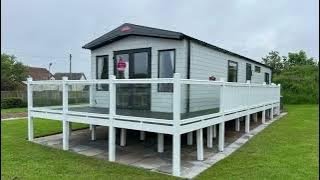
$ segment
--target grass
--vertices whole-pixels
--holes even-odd
[[[27,121],[24,119],[19,120],[1,121],[1,152],[2,156],[1,171],[1,175],[2,179],[119,179],[121,176],[121,179],[173,179],[173,177],[148,171],[138,168],[112,163],[102,160],[77,154],[72,152],[68,152],[28,142],[26,139],[27,133]],[[46,134],[56,133],[61,131],[61,122],[57,121],[51,121],[35,119],[35,136],[40,136]],[[72,128],[83,128],[84,125],[73,123]]]
[[[25,107],[21,108],[13,108],[5,109],[1,109],[1,113],[14,113],[27,112],[27,108]]]
[[[319,128],[318,112],[319,110],[316,105],[291,105],[286,107],[289,112],[287,116],[276,122],[257,135],[237,151],[227,158],[219,162],[198,176],[197,179],[319,179],[318,171],[319,167],[318,163],[319,151]]]
[[[196,179],[318,179],[318,146],[319,134],[317,114],[318,110],[317,105],[294,105],[285,107],[290,112],[287,116],[276,122],[271,125],[262,132],[254,137],[246,144],[237,151],[227,158],[221,161],[198,176]],[[50,179],[174,179],[172,177],[138,168],[122,165],[101,160],[43,146],[26,141],[27,120],[14,120],[10,121],[1,122],[1,135],[2,171],[1,175],[3,179],[12,179],[16,178],[31,179],[39,179],[43,178]],[[49,134],[61,131],[61,122],[55,121],[46,121],[37,119],[35,122],[35,135],[40,135]],[[77,124],[72,126],[74,128],[80,128],[84,125]]]

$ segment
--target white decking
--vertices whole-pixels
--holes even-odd
[[[173,139],[172,152],[172,173],[176,176],[180,176],[181,159],[181,134],[196,132],[197,152],[197,160],[203,160],[203,128],[212,127],[217,124],[219,128],[218,150],[224,151],[224,122],[232,120],[236,120],[241,117],[245,116],[245,132],[250,132],[250,115],[255,113],[262,112],[262,122],[264,122],[267,110],[271,116],[280,114],[280,85],[274,85],[242,83],[231,83],[222,81],[193,80],[189,79],[180,79],[179,73],[175,73],[174,78],[164,79],[116,79],[111,75],[109,80],[68,80],[65,78],[61,81],[33,81],[28,78],[28,137],[31,142],[33,139],[33,124],[32,117],[38,117],[62,121],[63,127],[63,150],[69,150],[69,122],[74,122],[105,126],[109,127],[108,153],[109,161],[115,161],[116,157],[115,138],[115,128],[138,130],[142,132],[146,131],[158,133],[158,148],[161,153],[163,146],[163,141],[162,134],[171,134]],[[172,118],[161,118],[161,112],[144,112],[150,115],[145,118],[143,111],[136,113],[123,114],[118,112],[116,108],[116,84],[147,84],[167,83],[174,83],[173,97],[171,101],[173,105]],[[77,111],[73,106],[69,106],[68,99],[68,86],[73,84],[90,85],[91,89],[97,84],[109,84],[109,107],[106,109],[108,112],[101,113],[89,111]],[[219,107],[217,112],[207,113],[200,114],[204,111],[195,112],[190,116],[181,113],[181,85],[202,85],[215,86],[219,88]],[[50,84],[62,85],[62,92],[63,96],[62,105],[57,107],[33,107],[32,87],[38,85],[43,85]],[[121,134],[121,140],[124,145],[126,132],[122,129]],[[216,133],[215,129],[208,130],[209,137],[213,137],[213,134]],[[192,136],[188,136],[188,144],[192,142]],[[93,107],[91,101],[86,105],[81,106]]]

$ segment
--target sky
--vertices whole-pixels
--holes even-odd
[[[69,72],[69,54],[72,53],[72,72],[84,72],[90,79],[90,51],[80,48],[86,43],[110,31],[124,23],[131,23],[181,32],[188,35],[220,47],[240,54],[259,61],[271,51],[275,50],[286,56],[289,52],[306,51],[307,55],[319,59],[319,0],[296,1],[290,0],[270,0],[266,1],[250,0],[230,0],[226,1],[210,0],[187,1],[177,0],[119,0],[115,1],[89,0],[67,0],[30,0],[26,1],[16,0],[1,0],[1,52],[15,55],[17,59],[27,65],[47,68],[52,62],[51,72]]]

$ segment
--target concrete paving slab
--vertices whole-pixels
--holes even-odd
[[[181,144],[181,176],[185,178],[192,178],[219,161],[225,158],[231,154],[273,122],[286,114],[284,113],[265,124],[261,124],[260,118],[257,123],[251,123],[250,133],[245,134],[244,129],[244,123],[241,122],[241,132],[234,132],[234,124],[226,124],[225,139],[225,148],[223,152],[219,152],[217,147],[218,141],[217,137],[213,139],[213,148],[207,148],[206,143],[206,135],[204,134],[204,161],[197,161],[197,155],[196,142],[191,145]],[[148,169],[152,171],[156,171],[171,174],[172,170],[172,142],[170,138],[165,138],[164,151],[163,153],[157,153],[157,139],[155,134],[148,134],[145,141],[140,141],[138,132],[130,130],[131,131],[127,131],[127,146],[122,147],[118,145],[119,141],[119,134],[117,134],[116,161],[120,163]],[[91,140],[91,134],[89,129],[85,129],[72,132],[69,143],[70,151],[100,159],[108,160],[108,128],[99,126],[97,128],[97,139],[94,141]],[[36,138],[34,142],[55,148],[62,149],[62,134],[57,134],[44,137]],[[181,136],[185,138],[187,136]]]

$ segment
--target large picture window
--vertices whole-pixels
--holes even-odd
[[[238,63],[233,61],[230,61],[229,59],[228,64],[228,82],[237,82],[238,78],[237,75],[238,77]]]
[[[108,71],[109,70],[108,63],[108,55],[103,55],[105,56],[97,56],[96,59],[96,79],[108,79],[109,74]],[[96,87],[98,91],[108,91],[108,84],[96,84],[98,85]]]
[[[173,75],[175,71],[175,50],[173,49],[169,50],[160,50],[158,54],[158,78],[173,78]],[[161,92],[173,92],[173,84],[169,83],[170,84],[158,84],[158,91]]]

